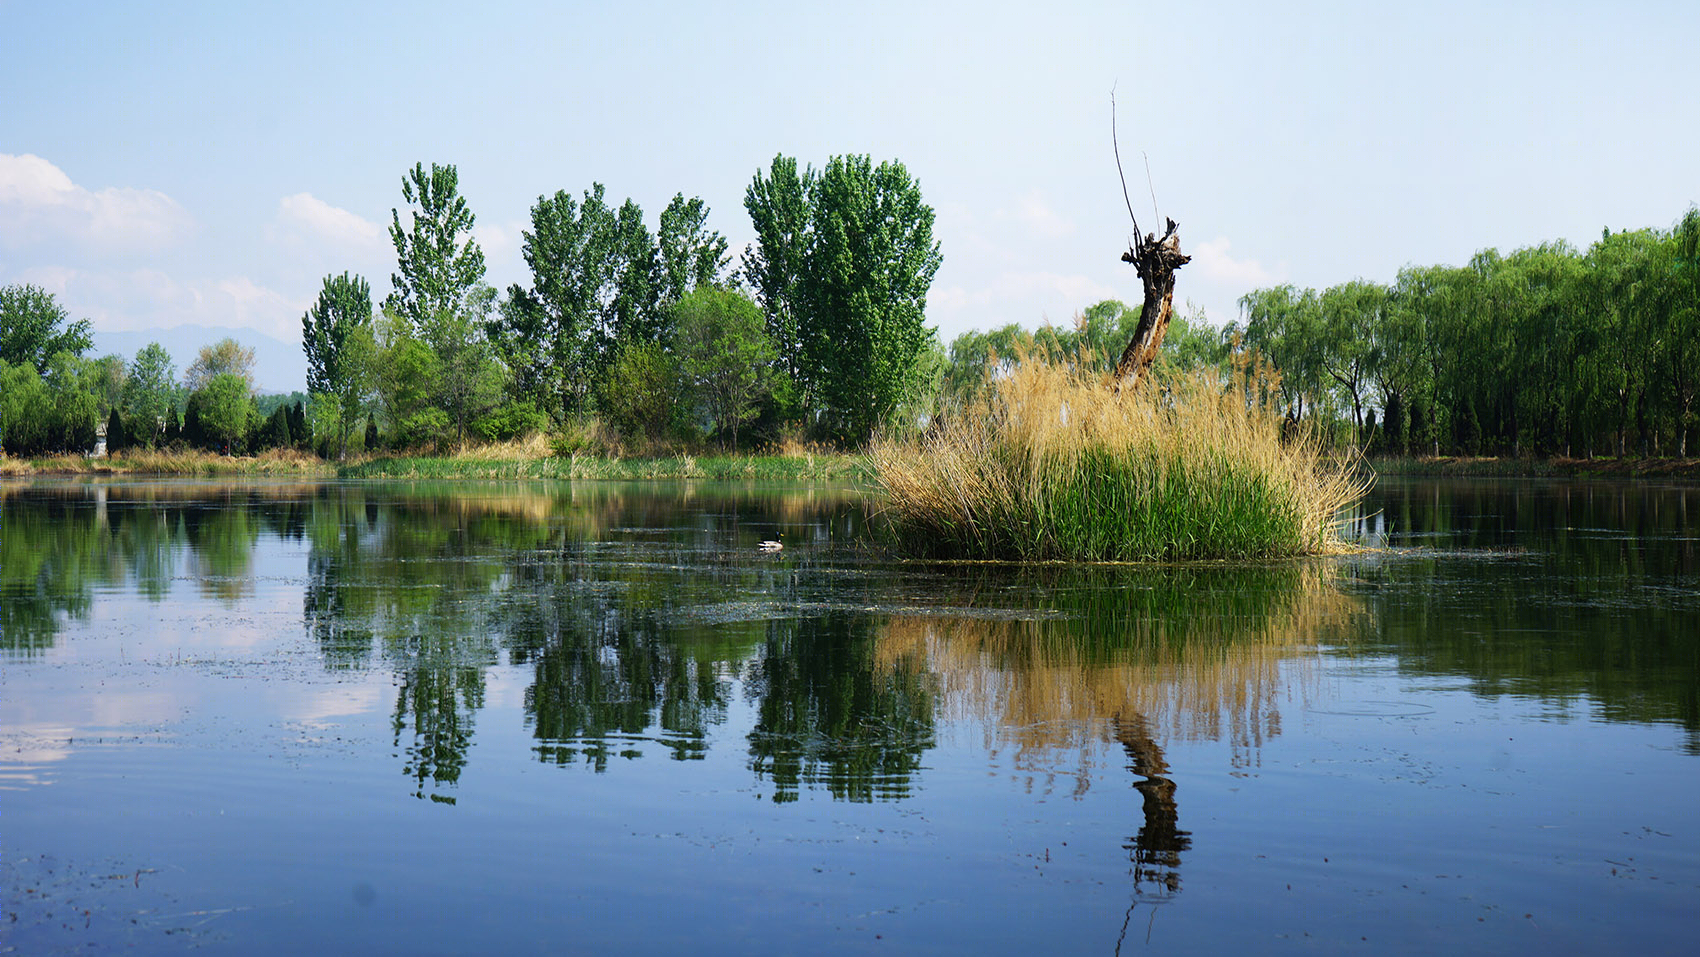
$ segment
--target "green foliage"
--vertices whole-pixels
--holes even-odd
[[[522,438],[544,432],[550,427],[549,417],[526,400],[508,399],[478,418],[472,425],[473,434],[486,441],[503,441]]]
[[[68,316],[52,294],[36,286],[25,284],[0,287],[0,360],[12,364],[29,364],[40,374],[46,374],[52,358],[61,351],[80,356],[91,347],[90,324],[87,318],[68,323]]]
[[[200,434],[207,447],[221,451],[238,452],[249,430],[251,413],[253,407],[248,382],[238,374],[227,372],[213,375],[201,389],[190,394],[190,406],[197,410]]]
[[[803,389],[802,348],[800,331],[805,267],[812,243],[812,197],[816,175],[811,167],[799,173],[796,159],[780,155],[775,157],[766,177],[758,170],[745,195],[745,203],[758,239],[746,249],[741,268],[743,278],[754,287],[756,300],[761,306],[784,369],[790,379]]]
[[[630,397],[607,395],[606,388],[616,381],[608,372],[626,342],[665,343],[671,335],[669,305],[698,284],[716,282],[725,263],[727,240],[706,228],[707,206],[700,200],[676,196],[661,216],[659,233],[652,236],[643,220],[642,208],[629,199],[614,210],[598,182],[578,201],[564,191],[539,199],[532,211],[532,229],[524,234],[522,253],[532,272],[532,287],[511,286],[497,321],[490,325],[490,338],[512,373],[511,394],[548,411],[558,426],[582,411],[592,394],[604,406]]]
[[[694,197],[688,201],[679,192],[661,213],[657,239],[661,276],[660,302],[665,305],[677,302],[693,289],[718,283],[728,262],[728,239],[705,227],[709,209],[702,199]]]
[[[1501,253],[1483,249],[1463,267],[1406,266],[1390,288],[1358,280],[1319,292],[1286,286],[1254,291],[1242,299],[1248,340],[1279,366],[1288,414],[1330,434],[1345,412],[1345,442],[1367,442],[1370,413],[1377,413],[1385,434],[1380,450],[1402,453],[1617,455],[1688,454],[1700,381],[1700,319],[1696,319],[1696,247],[1700,213],[1692,210],[1670,230],[1607,231],[1585,253],[1559,242]]]
[[[925,296],[942,258],[932,236],[933,210],[922,201],[919,187],[900,163],[885,162],[876,167],[868,156],[833,157],[817,177],[810,169],[798,175],[795,160],[777,156],[766,179],[758,172],[745,197],[758,238],[743,266],[768,317],[769,332],[828,435],[859,442],[917,390],[916,363],[931,335],[924,323]]]
[[[674,308],[674,344],[680,375],[707,414],[714,431],[730,432],[732,447],[737,449],[739,429],[755,415],[761,402],[770,392],[777,351],[767,332],[762,313],[752,300],[734,291],[705,285],[689,293]]]
[[[613,253],[616,218],[605,202],[601,183],[585,192],[582,204],[564,191],[539,199],[531,211],[532,229],[523,233],[522,255],[534,276],[531,289],[513,285],[490,334],[512,374],[516,393],[546,409],[560,425],[581,407],[609,336],[601,321],[605,290],[612,286],[616,271]]]
[[[120,403],[132,442],[148,447],[156,445],[163,432],[168,411],[175,408],[179,393],[175,380],[174,364],[168,352],[159,343],[151,343],[137,352],[120,395]]]
[[[371,329],[372,311],[369,286],[365,280],[345,272],[340,276],[326,276],[317,301],[302,317],[303,350],[308,358],[308,389],[310,393],[332,394],[338,399],[339,411],[336,433],[339,437],[338,457],[346,457],[349,431],[360,414],[369,388],[370,368],[375,358],[375,343]]]
[[[459,310],[434,315],[426,328],[426,337],[437,358],[437,375],[431,382],[433,398],[452,424],[455,442],[464,442],[470,426],[501,402],[506,376],[493,348],[486,338],[484,320],[496,293],[488,286],[479,286],[467,296]]]
[[[398,447],[430,446],[446,441],[451,422],[449,416],[436,402],[434,387],[441,378],[441,360],[426,342],[413,334],[407,320],[387,311],[381,334],[378,390],[393,442]]]
[[[290,423],[290,415],[287,407],[280,407],[266,418],[258,432],[255,449],[278,449],[291,448],[293,444]]]
[[[242,379],[251,394],[254,388],[255,349],[242,347],[234,338],[225,338],[214,344],[202,347],[199,351],[196,359],[184,373],[185,387],[190,393],[202,390],[214,377],[227,374],[236,376]]]
[[[679,371],[673,360],[659,343],[634,341],[622,345],[608,371],[606,380],[600,390],[603,410],[611,425],[624,435],[653,441],[662,438],[672,431],[679,413]]]
[[[0,449],[12,455],[28,455],[46,451],[44,426],[50,414],[50,402],[45,385],[34,365],[28,362],[12,363],[0,359]]]
[[[398,256],[398,272],[391,277],[393,290],[384,305],[420,330],[437,315],[461,312],[467,298],[485,277],[485,263],[482,251],[470,234],[476,220],[458,189],[457,167],[432,164],[428,172],[420,163],[404,177],[402,187],[404,201],[412,206],[409,228],[404,229],[397,209],[392,209],[391,239]]]

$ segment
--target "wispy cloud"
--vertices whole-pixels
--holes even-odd
[[[928,297],[928,318],[953,326],[958,324],[988,328],[1015,321],[1030,327],[1041,321],[1064,322],[1075,312],[1097,302],[1118,297],[1117,289],[1086,274],[1041,271],[1003,272],[989,284],[971,289],[961,285],[934,288]]]
[[[299,336],[299,320],[310,301],[297,301],[244,275],[179,281],[167,272],[152,268],[120,270],[54,268],[50,270],[34,270],[29,273],[52,281],[37,283],[73,305],[73,315],[89,317],[98,331],[132,331],[188,325],[248,327],[288,341]]]
[[[1202,278],[1247,291],[1257,287],[1271,285],[1279,281],[1278,272],[1267,267],[1255,259],[1236,259],[1230,253],[1230,240],[1225,237],[1219,237],[1200,243],[1192,250],[1193,265]]]
[[[48,160],[32,154],[0,154],[0,244],[12,249],[34,248],[56,242],[69,242],[90,252],[105,253],[155,249],[176,243],[192,226],[191,218],[176,201],[156,190],[119,187],[92,190],[74,183],[69,176]]]
[[[345,209],[329,204],[306,191],[281,198],[275,219],[269,230],[271,238],[286,245],[323,249],[335,255],[350,257],[363,261],[381,257],[388,248],[389,242],[385,229],[380,225]]]

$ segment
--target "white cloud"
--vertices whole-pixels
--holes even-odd
[[[1059,214],[1035,191],[1018,199],[1016,210],[1010,215],[1018,223],[1033,233],[1046,238],[1057,239],[1074,232],[1074,224]]]
[[[1274,285],[1278,280],[1278,274],[1254,259],[1236,259],[1229,254],[1230,242],[1226,237],[1219,237],[1199,243],[1192,252],[1193,264],[1204,279],[1240,288],[1242,292],[1263,286]]]
[[[388,235],[383,227],[352,212],[329,204],[305,191],[281,198],[275,220],[269,230],[270,237],[285,244],[326,250],[332,253],[363,260],[381,257],[388,246]]]
[[[158,269],[145,268],[126,270],[74,270],[53,268],[34,272],[55,277],[57,286],[42,285],[64,301],[77,303],[71,313],[89,317],[97,331],[124,332],[189,325],[251,328],[289,342],[299,336],[299,319],[311,300],[297,301],[248,277],[201,278],[182,282]]]
[[[40,156],[0,154],[0,243],[12,249],[34,248],[53,241],[68,241],[94,252],[151,250],[174,243],[190,229],[191,218],[172,198],[156,190],[110,187],[95,192],[74,183],[62,170]]]

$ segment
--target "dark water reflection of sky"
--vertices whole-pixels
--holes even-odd
[[[12,483],[0,486],[0,864],[4,877],[3,947],[19,954],[94,950],[415,953],[1129,952],[1136,950],[1688,952],[1700,869],[1691,799],[1700,791],[1700,491],[1654,484],[1384,481],[1355,528],[1374,550],[1338,559],[1228,567],[911,565],[864,549],[867,506],[855,490],[811,485],[553,484]],[[786,549],[763,555],[755,543],[779,535]]]

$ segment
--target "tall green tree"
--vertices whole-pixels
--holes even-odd
[[[729,261],[727,239],[706,226],[709,209],[701,198],[687,199],[679,192],[661,213],[657,238],[661,272],[660,302],[665,306],[677,302],[696,287],[718,283]]]
[[[1386,308],[1388,296],[1387,288],[1361,279],[1324,290],[1320,298],[1321,319],[1318,358],[1321,368],[1350,401],[1353,416],[1354,434],[1359,442],[1366,441],[1364,411],[1370,399],[1377,355],[1373,348],[1372,331],[1382,321]]]
[[[169,412],[175,408],[178,398],[174,364],[170,355],[159,343],[150,343],[136,353],[120,395],[120,404],[130,442],[152,447],[159,442],[163,434]]]
[[[925,296],[943,257],[932,233],[934,211],[922,200],[920,188],[900,162],[873,164],[869,156],[834,156],[816,178],[808,171],[798,176],[795,161],[777,157],[766,180],[759,173],[745,196],[759,240],[745,264],[780,349],[798,348],[792,364],[824,432],[843,440],[862,441],[919,386],[918,360],[933,335],[924,322]],[[799,206],[808,210],[806,228],[797,222]]]
[[[585,192],[582,203],[563,190],[538,200],[531,210],[532,229],[523,233],[522,256],[532,272],[532,287],[511,286],[497,322],[490,328],[494,343],[512,371],[519,394],[534,399],[558,424],[567,420],[585,400],[598,359],[596,330],[601,318],[604,291],[614,279],[612,248],[616,214],[606,205],[604,187],[598,183]]]
[[[35,368],[38,374],[45,374],[55,354],[65,351],[79,357],[91,347],[90,324],[86,318],[70,323],[65,309],[58,304],[52,294],[34,285],[22,284],[0,287],[0,360],[14,364],[27,363]]]
[[[607,247],[610,259],[607,267],[612,277],[602,322],[598,327],[593,346],[597,352],[597,365],[604,365],[611,359],[614,343],[625,341],[658,341],[666,338],[665,324],[660,308],[662,285],[662,269],[655,242],[644,222],[642,208],[628,198],[617,212]]]
[[[335,395],[339,414],[339,459],[346,458],[349,432],[360,413],[368,388],[369,369],[375,348],[372,332],[372,310],[369,285],[364,279],[345,272],[340,276],[326,276],[317,301],[302,317],[303,348],[308,360],[308,393]]]
[[[191,395],[190,402],[197,410],[203,442],[220,451],[234,452],[239,450],[250,429],[253,405],[249,384],[238,373],[222,372],[213,376]]]
[[[391,239],[398,256],[398,272],[391,277],[393,290],[384,303],[419,329],[435,315],[455,313],[485,276],[484,253],[470,234],[476,219],[458,190],[457,167],[432,164],[428,172],[420,163],[403,178],[403,199],[411,206],[409,226],[404,229],[398,209],[392,209]]]
[[[804,275],[812,244],[814,188],[817,177],[811,166],[799,171],[796,158],[777,155],[765,176],[759,169],[746,191],[745,204],[756,233],[756,241],[747,248],[740,269],[743,278],[754,288],[757,303],[763,308],[770,335],[779,351],[781,367],[808,395],[810,383],[805,382],[799,317],[802,311]]]
[[[1656,342],[1654,311],[1658,296],[1658,238],[1652,230],[1607,232],[1589,249],[1589,299],[1598,343],[1600,377],[1617,412],[1614,433],[1617,456],[1626,455],[1639,415],[1643,415],[1653,348]]]
[[[434,314],[426,330],[426,340],[437,357],[436,374],[430,381],[432,397],[453,425],[455,443],[464,443],[470,426],[498,405],[505,383],[504,372],[486,335],[485,321],[495,297],[494,289],[480,284],[467,295],[458,309]]]
[[[1697,394],[1700,390],[1700,208],[1691,208],[1674,227],[1668,242],[1667,268],[1669,297],[1663,339],[1668,348],[1662,370],[1672,401],[1678,455],[1687,457],[1689,435],[1700,423],[1696,407]]]

